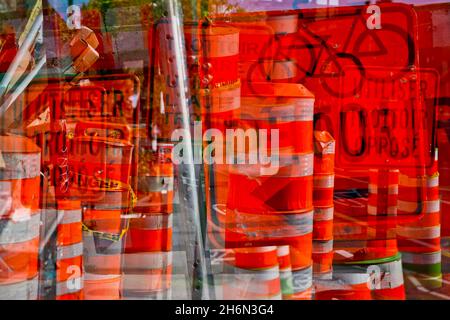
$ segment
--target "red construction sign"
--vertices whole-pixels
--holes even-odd
[[[436,115],[436,100],[439,81],[437,73],[430,69],[412,70],[408,72],[396,73],[394,68],[390,76],[386,76],[386,70],[382,68],[365,68],[362,76],[363,69],[353,68],[345,71],[346,75],[341,82],[342,87],[354,86],[355,79],[361,79],[356,92],[351,96],[341,96],[339,107],[334,112],[333,118],[337,124],[337,128],[335,132],[337,145],[336,156],[337,165],[341,168],[401,168],[428,167],[432,165],[436,146],[435,141]]]

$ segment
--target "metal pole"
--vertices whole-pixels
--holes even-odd
[[[183,38],[184,38],[181,16],[176,0],[165,0],[164,4],[167,11],[170,34],[171,41],[173,45],[174,57],[173,65],[177,76],[177,87],[178,99],[177,103],[180,109],[182,117],[182,127],[186,135],[181,143],[185,144],[183,149],[186,153],[184,156],[188,161],[179,165],[178,170],[180,178],[179,183],[180,204],[182,209],[181,216],[187,219],[188,226],[191,225],[194,227],[194,242],[190,244],[194,254],[192,259],[187,260],[193,264],[193,282],[192,299],[200,299],[204,300],[209,299],[209,289],[207,281],[207,275],[200,214],[197,189],[197,181],[194,166],[193,148],[192,139],[190,132],[190,110],[188,102],[189,90],[185,51]]]

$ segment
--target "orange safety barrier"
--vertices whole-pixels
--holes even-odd
[[[323,288],[316,293],[316,299],[363,300],[405,300],[405,293],[401,261],[401,257],[397,254],[388,259],[369,261],[353,262],[350,264],[344,264],[334,265],[333,273],[333,277],[339,283],[331,283],[330,288]]]
[[[40,229],[40,219],[39,200],[40,188],[39,184],[40,176],[40,149],[28,139],[18,136],[0,136],[0,156],[2,164],[0,170],[0,198],[2,202],[2,207],[0,211],[0,299],[37,299],[38,254]]]
[[[348,263],[356,261],[367,261],[383,259],[392,257],[398,254],[397,240],[395,239],[362,240],[334,240],[334,263],[342,264],[343,263]]]
[[[319,175],[326,174],[331,174],[335,172],[334,168],[335,154],[335,141],[329,132],[325,131],[314,131],[314,150],[315,154],[314,159],[314,173]]]
[[[277,253],[279,268],[280,280],[281,284],[282,298],[285,300],[291,298],[294,292],[293,287],[292,266],[290,256],[290,249],[288,245],[283,246],[277,246]]]
[[[437,171],[437,166],[438,160],[436,156],[433,166],[429,168],[420,168],[416,170],[406,170],[400,174],[399,200],[399,214],[414,216],[416,217],[407,221],[399,221],[396,232],[398,241],[399,249],[402,253],[404,269],[415,273],[415,277],[426,287],[433,288],[441,287],[442,272],[441,263],[441,212],[440,208],[441,202],[439,194],[439,175]]]
[[[262,130],[267,134],[267,138],[266,142],[268,155],[271,150],[272,139],[279,138],[279,150],[280,156],[307,153],[313,153],[313,124],[314,102],[314,96],[306,94],[302,98],[265,97],[243,97],[242,100],[240,123],[239,127],[245,130],[249,129]],[[248,151],[252,152],[256,152],[255,147],[250,147]],[[274,137],[271,130],[277,130],[277,136]]]
[[[57,216],[58,220],[57,233],[57,249],[56,276],[57,280],[56,291],[56,300],[79,300],[83,299],[82,256],[83,258],[82,219],[81,205],[80,201],[61,200],[57,202]]]
[[[278,300],[282,298],[276,246],[267,246],[265,247],[243,248],[234,249],[235,253],[235,261],[234,261],[232,278],[224,283],[223,288],[223,293],[224,299],[237,300]]]
[[[229,184],[229,192],[227,205],[229,209],[235,209],[246,213],[269,214],[283,214],[291,212],[308,211],[312,209],[313,165],[313,153],[280,157],[280,165],[276,174],[270,174],[264,175],[264,169],[259,165],[235,165],[230,169]]]
[[[324,175],[314,174],[314,182],[313,201],[314,207],[333,207],[333,202],[334,178],[334,174],[330,174]]]
[[[369,215],[373,215],[377,216],[384,215],[397,215],[397,207],[399,183],[399,170],[377,170],[371,169],[369,172],[369,186],[368,205],[367,209]]]
[[[323,275],[328,275],[332,272],[333,254],[333,240],[320,241],[318,240],[313,240],[313,247],[312,251],[313,267],[314,277],[318,277],[322,279],[324,278]]]
[[[311,266],[312,245],[313,211],[288,214],[281,214],[265,215],[241,213],[234,210],[228,210],[226,217],[225,244],[227,248],[233,248],[269,246],[274,246],[289,245],[291,262],[293,270],[300,270]]]
[[[137,201],[135,211],[142,213],[170,213],[173,211],[174,181],[174,170],[172,160],[172,156],[173,144],[167,144],[159,143],[154,152],[151,147],[141,144],[139,160],[138,184]]]
[[[84,279],[84,299],[89,300],[114,300],[120,298],[121,268],[122,239],[115,241],[100,238],[97,234],[92,234],[91,232],[83,231],[84,255],[83,253]]]
[[[333,216],[334,210],[333,206],[329,207],[314,207],[314,215],[313,238],[315,240],[333,240]]]
[[[157,296],[171,288],[172,264],[172,251],[156,251],[154,252],[148,252],[126,253],[123,256],[123,276],[121,288],[122,296],[130,299],[135,298]]]
[[[92,274],[86,272],[84,275],[84,292],[85,300],[118,300],[122,297],[120,297],[121,275],[110,274],[112,275]]]
[[[125,252],[129,253],[138,252],[169,251],[172,249],[172,238],[173,218],[172,214],[152,214],[137,218],[130,219],[129,228],[125,238]]]

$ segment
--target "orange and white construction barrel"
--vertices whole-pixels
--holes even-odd
[[[38,292],[38,259],[40,228],[40,213],[39,206],[40,184],[40,149],[29,139],[18,136],[0,136],[0,197],[2,204],[0,211],[0,299],[36,299]]]

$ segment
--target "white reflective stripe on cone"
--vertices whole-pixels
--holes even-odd
[[[326,221],[333,220],[334,212],[334,207],[323,208],[319,207],[315,207],[314,210],[314,221]]]
[[[439,187],[439,177],[438,175],[430,176],[424,177],[426,176],[418,177],[410,177],[406,175],[400,173],[399,178],[399,184],[400,186],[411,187],[415,188],[416,187],[425,187],[430,188]]]
[[[265,299],[281,299],[281,285],[279,275],[280,277],[278,266],[260,270],[251,270],[238,268],[234,268],[235,273],[232,276],[231,282],[225,284],[226,289],[232,297],[237,293],[236,299],[255,299],[258,297]]]
[[[281,177],[305,177],[312,176],[313,174],[314,153],[305,153],[307,154],[283,156],[280,156],[277,164],[275,160],[272,161],[272,166],[278,165],[278,171],[275,175],[271,172],[266,175],[264,173],[268,167],[267,165],[257,164],[237,164],[230,166],[230,173],[244,174],[256,180],[260,177],[270,176]]]
[[[428,213],[435,213],[440,211],[440,200],[425,201],[419,202],[413,201],[415,202],[408,201],[398,200],[397,204],[398,210],[406,212],[415,213],[419,209],[421,209],[421,212]]]
[[[339,265],[333,267],[334,278],[343,282],[348,285],[358,285],[366,283],[369,281],[370,277],[366,270],[361,267],[357,268],[349,266],[343,266]]]
[[[170,286],[168,289],[158,290],[159,291],[146,292],[142,292],[139,290],[123,290],[121,293],[121,300],[171,300],[172,298],[172,289]]]
[[[154,291],[161,290],[169,286],[171,279],[167,277],[171,276],[167,271],[163,271],[153,274],[130,274],[126,273],[122,275],[121,289],[126,292],[129,291]]]
[[[72,258],[78,257],[83,255],[83,242],[64,246],[58,246],[57,249],[57,260],[71,259]]]
[[[10,153],[2,152],[2,156],[4,163],[2,170],[0,170],[0,180],[14,180],[34,178],[40,175],[40,153]]]
[[[329,271],[325,272],[315,272],[313,273],[313,277],[315,281],[318,280],[331,280],[333,277],[333,273],[332,271]]]
[[[293,237],[305,235],[313,232],[313,211],[308,211],[310,212],[286,215],[273,215],[273,221],[265,220],[260,222],[261,216],[253,214],[235,214],[234,224],[239,228],[239,232],[247,235],[250,237],[263,237],[280,238]],[[242,224],[246,226],[246,228],[241,228]],[[232,225],[228,223],[228,227],[232,227]],[[263,217],[268,219],[268,215]]]
[[[239,30],[235,28],[231,27],[215,27],[208,30],[202,35],[202,41],[198,41],[198,43],[194,43],[194,37],[191,43],[186,44],[190,46],[190,48],[195,51],[200,50],[206,50],[208,53],[208,57],[216,57],[214,58],[233,56],[239,54]],[[193,29],[194,35],[199,29]],[[190,32],[191,30],[185,28],[185,32]],[[213,33],[209,31],[215,31]],[[206,45],[206,48],[202,47]]]
[[[12,185],[11,181],[4,181],[0,180],[0,196],[6,196],[10,197],[12,193]]]
[[[68,224],[77,223],[82,221],[82,216],[81,209],[75,209],[73,210],[57,210],[58,218],[58,223],[64,225],[64,224]]]
[[[313,247],[312,251],[314,254],[321,253],[329,253],[333,251],[333,240],[327,241],[319,241],[313,240]]]
[[[138,186],[138,190],[145,192],[164,192],[173,191],[174,187],[174,176],[145,176],[139,177]]]
[[[349,285],[358,285],[366,283],[368,285],[368,289],[386,289],[395,288],[403,285],[403,277],[401,260],[397,260],[395,261],[386,263],[369,265],[343,265],[335,266],[333,271],[334,273],[334,278],[340,280]]]
[[[398,193],[398,185],[389,185],[388,188],[388,194],[391,195],[397,195]],[[368,190],[370,194],[378,194],[378,186],[373,184],[369,184],[368,186]]]
[[[172,260],[173,256],[171,251],[166,252],[150,252],[130,253],[126,253],[122,254],[123,264],[124,271],[128,272],[131,271],[144,271],[154,269],[161,269],[166,268],[172,264]]]
[[[296,62],[292,60],[283,60],[281,61],[273,61],[273,64],[272,71],[270,75],[271,80],[276,80],[289,79],[294,77],[297,75],[297,71]]]
[[[240,108],[241,104],[241,86],[239,82],[236,87],[225,90],[221,88],[213,88],[209,90],[210,94],[205,94],[203,90],[200,91],[203,98],[208,97],[209,99],[207,103],[205,103],[207,110],[211,113],[219,113],[232,111]]]
[[[0,203],[2,204],[0,207],[0,218],[10,212],[10,211],[12,207],[12,195],[11,182],[9,181],[0,181]]]
[[[135,229],[144,230],[155,230],[168,229],[173,227],[173,215],[171,214],[157,214],[153,215],[148,215],[144,217],[140,218],[138,218],[139,220],[140,225]]]
[[[264,281],[273,280],[279,278],[279,266],[274,267],[265,269],[244,269],[236,267],[233,268],[234,272],[234,276],[235,280],[242,281],[255,281],[255,283],[259,283],[259,281]],[[257,292],[259,291],[254,291]]]
[[[413,239],[432,239],[439,238],[441,233],[441,227],[442,226],[438,225],[437,226],[427,227],[415,227],[401,226],[397,226],[396,231],[397,235],[404,238]]]
[[[4,245],[23,242],[29,241],[39,236],[40,228],[40,213],[37,213],[31,216],[27,220],[15,222],[11,220],[0,220],[0,245]]]
[[[257,104],[255,105],[253,101],[243,98],[244,103],[241,108],[241,119],[247,120],[264,121],[269,121],[274,124],[276,123],[295,122],[312,122],[314,117],[314,99],[296,99],[284,104],[277,105]],[[255,108],[257,108],[257,114],[255,114]]]
[[[119,280],[121,279],[121,275],[111,274],[103,274],[87,273],[88,272],[84,273],[84,281],[93,282],[98,281],[115,280]]]
[[[381,271],[380,285],[379,288],[384,289],[396,288],[404,284],[403,275],[402,264],[401,260],[397,260],[391,262],[375,265],[374,266],[379,268]],[[376,275],[377,270],[376,268],[373,268],[373,273],[374,271]]]
[[[429,265],[441,263],[441,251],[436,251],[438,252],[428,253],[417,253],[401,252],[402,260],[403,263],[410,264],[425,265]]]
[[[292,269],[290,268],[286,268],[288,269],[281,270],[279,271],[280,275],[280,279],[284,280],[288,280],[293,278]]]
[[[56,295],[59,296],[76,293],[82,290],[83,288],[83,284],[84,280],[82,275],[81,277],[77,277],[72,279],[65,280],[67,281],[58,282],[56,286]]]
[[[12,205],[12,199],[9,195],[7,196],[0,195],[0,203],[2,204],[0,207],[0,218],[7,214],[11,211]]]
[[[309,267],[304,269],[298,270],[292,270],[293,284],[293,289],[294,293],[297,293],[302,292],[312,287],[312,283],[313,267],[311,266]]]
[[[314,187],[317,188],[333,188],[334,186],[334,174],[330,174],[332,175],[314,175]]]
[[[285,245],[283,246],[278,246],[277,249],[277,256],[280,257],[286,256],[290,254],[290,252],[289,245]]]
[[[397,206],[391,206],[387,207],[387,210],[376,207],[377,206],[368,205],[367,207],[367,211],[369,215],[396,215],[397,213]]]
[[[33,279],[11,284],[3,285],[0,284],[0,300],[36,300],[38,295],[38,277],[33,278]]]
[[[293,33],[297,32],[298,22],[298,17],[295,15],[280,15],[276,16],[268,17],[268,18],[266,22],[270,27],[272,27],[274,33],[277,34],[286,34]]]

